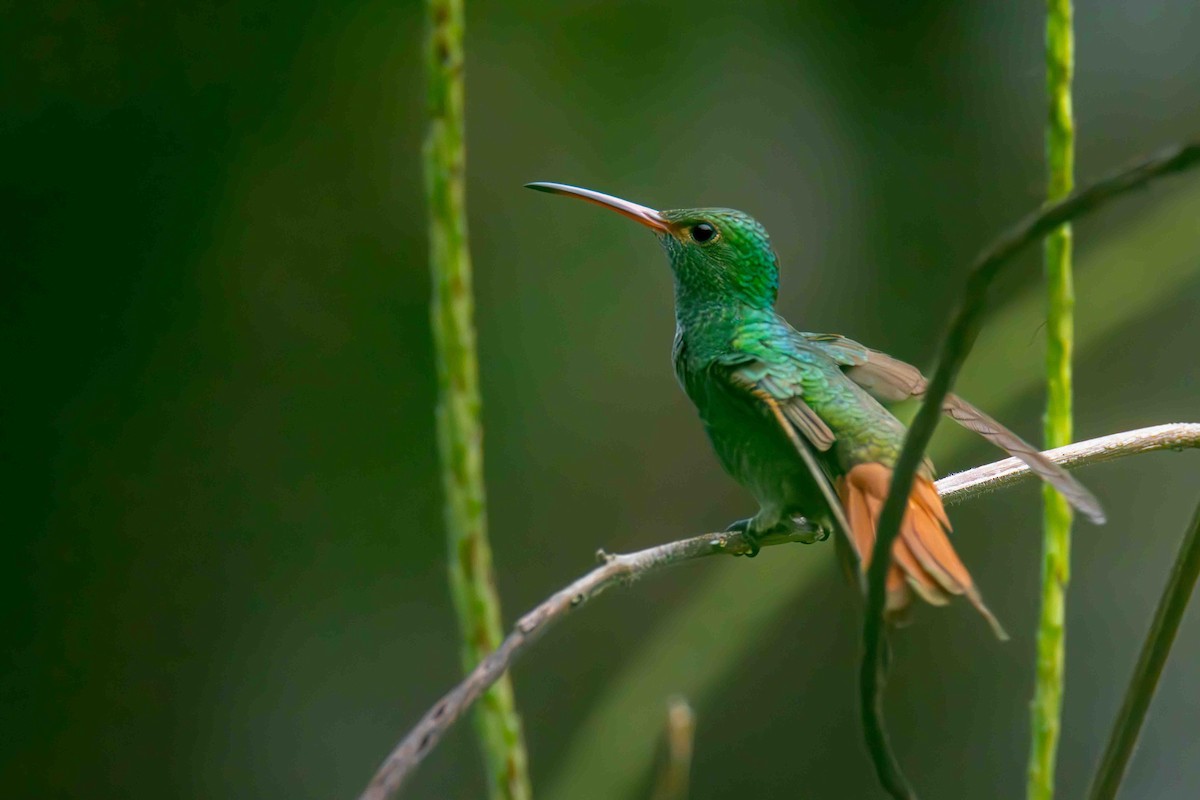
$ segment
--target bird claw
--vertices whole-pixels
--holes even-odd
[[[784,525],[793,538],[803,544],[812,544],[825,541],[829,538],[830,532],[827,528],[813,523],[803,516],[791,517]]]
[[[804,544],[812,544],[827,540],[830,535],[829,529],[812,523],[805,517],[798,516],[784,519],[765,531],[758,530],[753,517],[736,521],[728,526],[725,531],[741,533],[749,548],[749,552],[745,553],[746,557],[753,558],[761,551],[760,541],[771,535],[788,536],[791,540]]]
[[[753,558],[757,556],[761,548],[758,543],[760,536],[753,531],[753,518],[746,518],[730,524],[725,530],[727,532],[739,533],[743,535],[751,551],[742,554],[749,558]]]

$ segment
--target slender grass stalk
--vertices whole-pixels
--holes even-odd
[[[1091,800],[1113,800],[1116,796],[1185,610],[1200,574],[1200,505],[1198,505],[1157,608],[1120,710],[1088,795]]]
[[[1070,545],[1072,510],[1059,491],[1044,485],[1042,595],[1037,641],[1035,694],[1031,706],[1031,741],[1028,768],[1027,797],[1031,800],[1050,800],[1054,794],[1055,761],[1060,736],[1065,656],[1065,603],[1070,571]],[[1074,306],[1071,226],[1065,224],[1047,236],[1043,250],[1047,289],[1047,349],[1046,354],[1047,402],[1044,420],[1044,450],[1067,445],[1072,440],[1072,358],[1074,330]],[[1074,124],[1072,111],[1073,29],[1071,0],[1047,0],[1046,51],[1048,110],[1046,141],[1049,203],[1069,195],[1074,183]]]
[[[431,318],[438,375],[437,431],[444,493],[450,586],[463,640],[463,664],[468,673],[503,641],[499,598],[495,586],[486,520],[481,413],[465,203],[465,153],[463,96],[463,0],[428,0],[426,49],[430,121],[424,152],[429,224],[432,289]],[[487,690],[476,716],[486,766],[488,791],[495,800],[521,800],[530,796],[526,754],[511,682],[506,675]]]

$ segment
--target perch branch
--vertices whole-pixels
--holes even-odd
[[[909,431],[892,476],[891,486],[877,525],[877,534],[867,578],[868,587],[863,630],[863,653],[860,671],[860,710],[866,743],[879,778],[885,789],[895,798],[914,798],[888,740],[883,713],[885,626],[883,615],[886,576],[893,547],[917,470],[940,417],[942,406],[977,336],[991,282],[1021,249],[1039,240],[1058,227],[1164,175],[1181,172],[1200,163],[1200,140],[1173,147],[1101,180],[1028,216],[982,253],[971,270],[963,298],[942,345],[937,367]]]
[[[1123,702],[1089,793],[1090,800],[1113,800],[1116,796],[1184,613],[1200,573],[1200,505],[1194,514],[1151,624]]]
[[[712,555],[744,555],[752,549],[742,533],[733,532],[706,534],[623,555],[598,553],[602,564],[555,594],[518,620],[509,636],[458,685],[440,699],[403,738],[381,765],[360,800],[383,800],[393,795],[437,744],[452,724],[549,628],[599,594],[618,583],[628,583],[672,565]],[[1140,429],[1066,446],[1047,453],[1051,460],[1068,467],[1077,467],[1150,451],[1200,447],[1200,423],[1179,423]],[[936,486],[948,505],[1015,485],[1033,477],[1026,465],[1012,458],[943,478]],[[760,544],[765,547],[798,541],[804,534],[802,530],[790,536],[767,537]]]
[[[1200,446],[1200,423],[1174,423],[1143,428],[1109,435],[1050,450],[1046,453],[1052,461],[1068,469],[1101,463],[1142,453],[1167,449],[1181,450]],[[1024,463],[1014,457],[947,476],[937,481],[936,485],[946,505],[953,505],[1030,480],[1032,476]]]

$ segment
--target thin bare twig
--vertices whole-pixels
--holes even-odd
[[[609,587],[635,580],[675,564],[712,555],[742,555],[750,552],[750,545],[741,533],[725,532],[702,535],[624,555],[598,554],[603,564],[551,596],[519,620],[503,643],[480,663],[460,684],[440,699],[405,736],[385,760],[362,795],[362,800],[382,800],[393,795],[439,742],[443,734],[545,631]],[[1200,422],[1155,426],[1062,447],[1047,454],[1051,460],[1071,468],[1156,450],[1200,447]],[[948,505],[1011,486],[1032,478],[1027,465],[1011,458],[941,479],[936,486]],[[801,530],[790,536],[769,537],[760,543],[765,547],[797,541],[806,534]]]
[[[1032,214],[1001,237],[978,258],[969,275],[963,299],[944,340],[936,369],[911,426],[893,473],[890,490],[879,519],[875,544],[867,578],[868,588],[863,631],[863,653],[860,671],[860,709],[865,739],[882,786],[894,797],[907,799],[915,797],[902,772],[888,740],[883,713],[885,626],[883,616],[886,574],[891,561],[889,556],[900,526],[916,473],[941,415],[942,405],[978,335],[990,283],[1018,252],[1064,224],[1162,176],[1183,171],[1200,163],[1200,141],[1176,146],[1114,174]]]
[[[687,800],[690,778],[690,771],[694,748],[695,714],[685,698],[676,696],[668,701],[666,728],[666,752],[662,770],[659,774],[653,796],[654,800]]]
[[[1148,632],[1121,708],[1096,773],[1089,796],[1090,800],[1113,800],[1116,796],[1185,610],[1200,575],[1200,505],[1194,514]]]
[[[1057,464],[1069,469],[1080,466],[1097,464],[1141,453],[1168,449],[1181,450],[1200,446],[1200,423],[1172,423],[1133,430],[1084,441],[1047,451],[1048,457]],[[953,505],[1033,479],[1032,475],[1024,463],[1014,457],[947,476],[937,481],[936,486],[946,505]]]

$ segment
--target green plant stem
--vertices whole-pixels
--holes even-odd
[[[450,587],[462,634],[464,668],[468,672],[502,642],[500,602],[495,586],[486,520],[486,501],[483,473],[483,439],[465,203],[465,151],[463,101],[463,0],[428,0],[426,53],[429,84],[429,128],[424,151],[429,224],[432,289],[431,316],[438,377],[437,429],[444,495]],[[487,690],[476,717],[487,773],[487,786],[492,799],[521,800],[530,796],[526,754],[511,682],[506,675]]]
[[[1120,710],[1088,795],[1091,800],[1111,800],[1116,796],[1186,608],[1200,573],[1200,505],[1198,505],[1157,608]]]
[[[888,740],[882,706],[886,677],[884,667],[884,622],[885,580],[891,552],[913,484],[914,476],[940,418],[942,405],[976,339],[987,304],[988,290],[995,277],[1022,249],[1066,223],[1164,175],[1180,172],[1200,164],[1200,142],[1192,142],[1163,152],[1112,175],[1041,210],[1022,221],[985,250],[971,270],[962,299],[944,339],[935,372],[906,437],[893,474],[889,494],[880,515],[870,569],[863,632],[863,655],[860,671],[860,710],[865,738],[881,782],[898,797],[910,797]]]
[[[1027,797],[1031,800],[1051,800],[1054,794],[1056,754],[1060,735],[1065,656],[1065,603],[1070,571],[1070,544],[1072,511],[1064,497],[1051,487],[1044,485],[1042,592],[1037,644],[1035,692],[1031,707],[1031,740],[1028,770]],[[1047,402],[1044,420],[1044,449],[1065,446],[1072,438],[1072,381],[1073,319],[1072,230],[1067,224],[1048,234],[1044,247],[1044,261],[1047,287],[1047,349],[1046,354]],[[1073,30],[1071,0],[1047,0],[1046,47],[1048,114],[1046,133],[1048,201],[1053,202],[1067,196],[1073,188],[1074,140],[1071,89],[1073,65]]]

